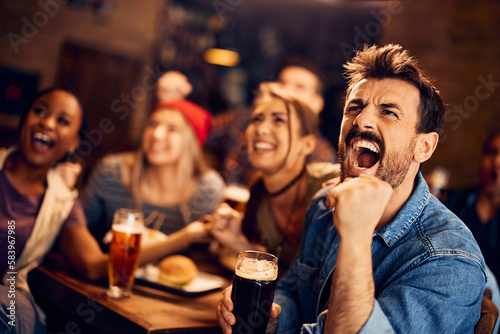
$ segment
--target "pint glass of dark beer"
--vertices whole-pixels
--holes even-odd
[[[107,291],[108,296],[118,299],[130,296],[134,280],[134,274],[139,261],[139,253],[142,234],[144,229],[143,214],[139,211],[124,209],[119,209],[115,211],[112,227],[112,239],[109,250],[108,274],[109,282],[109,287]]]
[[[233,283],[231,296],[234,306],[233,312],[236,318],[236,323],[232,327],[234,333],[245,333],[264,334],[266,330],[274,297],[278,272],[278,260],[276,256],[268,253],[256,251],[245,251],[240,253],[237,261]]]

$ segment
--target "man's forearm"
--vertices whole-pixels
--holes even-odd
[[[355,240],[340,240],[337,262],[335,270],[333,274],[329,305],[325,328],[325,333],[355,333],[359,332],[371,314],[374,302],[374,286],[372,266],[371,247],[371,242],[368,243]]]

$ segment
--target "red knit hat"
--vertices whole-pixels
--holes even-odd
[[[202,147],[208,134],[212,128],[212,119],[211,115],[208,111],[201,107],[187,100],[172,100],[170,101],[164,101],[160,102],[155,106],[153,112],[160,109],[171,108],[180,111],[186,118],[191,124],[196,134],[198,139]]]

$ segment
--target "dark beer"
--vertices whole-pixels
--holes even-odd
[[[233,333],[239,334],[260,333],[264,334],[266,330],[274,297],[277,279],[277,258],[273,255],[262,252],[250,251],[240,253],[236,267],[235,274],[233,279],[232,294],[231,298],[233,302],[234,306],[233,312],[236,318],[236,323],[232,327]]]
[[[276,280],[267,281],[248,279],[235,275],[233,280],[232,299],[234,303],[234,308],[233,312],[236,318],[236,324],[232,326],[233,332],[238,334],[249,333],[265,333],[267,326],[276,285]]]

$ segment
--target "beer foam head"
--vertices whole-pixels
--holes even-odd
[[[256,280],[271,281],[277,279],[278,271],[277,263],[269,261],[264,260],[260,260],[253,258],[244,258],[239,261],[235,271],[235,274],[243,278]]]
[[[124,223],[126,224],[114,224],[112,225],[112,229],[118,232],[120,232],[128,234],[140,234],[142,233],[144,228],[141,224],[128,224]]]
[[[232,200],[243,203],[247,203],[249,199],[250,195],[250,193],[248,189],[244,187],[232,184],[226,187],[224,191],[224,198]]]
[[[116,210],[113,218],[112,229],[120,232],[129,233],[142,233],[144,226],[143,217],[143,213],[139,211],[122,208]],[[121,226],[117,228],[114,226]]]

